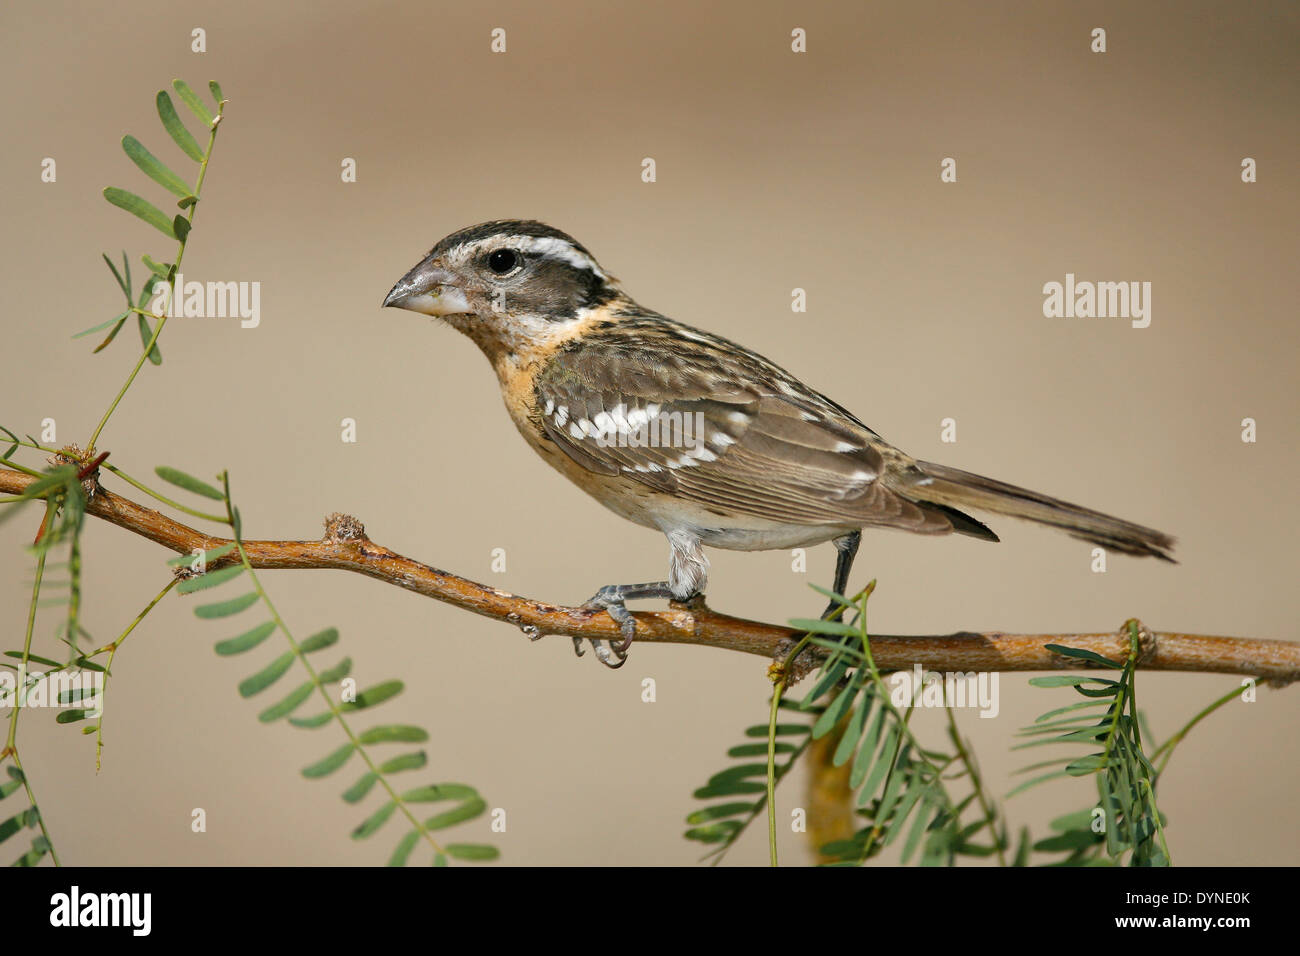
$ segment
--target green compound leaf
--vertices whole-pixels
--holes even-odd
[[[486,802],[476,795],[454,808],[427,819],[424,823],[426,829],[433,830],[443,829],[475,818],[482,814],[487,808]]]
[[[693,825],[707,823],[711,821],[754,812],[758,807],[758,803],[742,802],[733,802],[714,805],[691,813],[686,818],[686,822]]]
[[[197,142],[181,121],[167,92],[163,90],[157,94],[156,104],[159,116],[165,129],[180,149],[195,162],[202,162],[205,155]]]
[[[331,712],[327,711],[307,718],[290,717],[288,722],[295,727],[306,729],[314,729],[323,726],[331,721],[334,716]]]
[[[104,322],[75,334],[71,338],[76,339],[89,335],[102,330],[112,325],[116,325],[120,327],[131,314],[129,311],[125,311]],[[116,329],[111,335],[116,336]]]
[[[1064,832],[1083,829],[1090,829],[1094,815],[1092,809],[1086,809],[1052,819],[1049,824],[1050,829],[1059,832]]]
[[[327,684],[337,682],[348,676],[351,670],[352,663],[350,658],[344,658],[339,664],[334,667],[321,672],[319,675],[319,679],[322,684]]]
[[[1078,675],[1050,675],[1050,676],[1030,678],[1028,682],[1031,686],[1050,688],[1048,687],[1077,686],[1095,679],[1090,677]]]
[[[161,264],[152,259],[148,254],[142,255],[142,261],[151,272],[158,277],[164,280],[170,280],[172,266],[169,264]]]
[[[380,772],[387,774],[414,769],[419,769],[425,766],[427,762],[427,757],[425,751],[419,751],[392,758],[380,765]]]
[[[273,722],[287,716],[303,703],[316,687],[310,680],[301,685],[276,704],[260,713],[258,717],[259,721],[265,723]]]
[[[717,797],[727,797],[751,794],[766,794],[766,784],[758,782],[736,781],[730,781],[724,783],[707,785],[693,791],[693,796],[698,799],[711,799]]]
[[[354,746],[350,742],[340,747],[321,760],[305,768],[301,771],[304,776],[311,779],[319,778],[329,775],[343,766],[354,752]]]
[[[171,220],[155,206],[133,193],[116,187],[106,187],[103,191],[103,195],[110,203],[131,213],[157,229],[170,238],[177,238]]]
[[[145,281],[139,295],[136,308],[140,311],[136,312],[141,321],[139,325],[143,344],[147,346],[152,339],[153,342],[148,357],[152,364],[160,365],[162,361],[159,346],[143,314],[146,309],[146,304],[158,285],[163,284],[157,276],[151,274]]]
[[[1084,776],[1102,769],[1106,766],[1106,757],[1101,754],[1094,754],[1077,759],[1066,765],[1065,772],[1072,776]]]
[[[344,703],[339,709],[344,712],[349,712],[375,706],[399,694],[404,689],[404,684],[399,680],[390,680],[374,686],[359,693],[355,701]]]
[[[37,866],[50,849],[49,841],[42,835],[35,838],[32,843],[32,849],[18,858],[11,866],[24,868]]]
[[[211,127],[213,115],[190,87],[183,81],[176,78],[173,82],[173,87],[182,100],[205,126]]]
[[[425,742],[428,738],[428,733],[422,728],[410,725],[394,725],[379,725],[366,731],[359,735],[359,741],[363,744],[368,744],[392,742]]]
[[[159,160],[133,136],[127,135],[122,139],[122,146],[127,155],[143,172],[157,183],[175,194],[182,197],[192,194],[193,190],[175,173]]]
[[[215,646],[216,653],[223,656],[228,656],[245,652],[257,646],[276,629],[276,624],[272,619],[259,624],[253,628],[236,637],[219,642]]]
[[[29,662],[37,663],[45,666],[56,667],[62,667],[63,663],[34,654],[27,654],[26,656]],[[24,656],[23,651],[6,651],[4,656],[21,660]]]
[[[357,803],[367,795],[379,779],[379,775],[372,771],[368,771],[343,793],[342,798],[349,803]]]
[[[304,653],[310,653],[331,646],[339,640],[339,633],[337,629],[331,627],[309,637],[301,643],[300,650]]]
[[[242,697],[247,698],[255,695],[273,684],[286,672],[296,659],[292,651],[287,651],[260,671],[241,682],[238,687],[239,692]]]
[[[434,802],[451,799],[463,799],[477,797],[477,791],[468,785],[449,783],[434,785],[428,785],[403,792],[400,798],[403,802]]]
[[[257,602],[260,598],[256,592],[249,592],[238,597],[215,603],[197,606],[194,610],[196,616],[203,619],[211,619],[231,616],[241,612]]]
[[[766,757],[768,750],[768,745],[764,743],[738,745],[728,749],[727,756],[734,758]],[[774,749],[775,754],[792,753],[797,749],[795,745],[783,742],[776,742]]]
[[[124,293],[128,306],[132,305],[132,292],[130,278],[129,261],[127,257],[124,250],[123,255],[124,268],[126,275],[125,280],[106,253],[101,253],[102,257],[110,269],[120,287]]]
[[[485,861],[499,859],[500,853],[496,847],[484,844],[454,843],[456,844],[447,844],[444,848],[446,855],[457,859],[469,861]]]
[[[858,685],[851,682],[840,692],[817,719],[813,725],[812,734],[814,739],[819,739],[831,731],[838,723],[841,717],[846,713],[858,691]]]
[[[710,823],[706,826],[698,826],[686,831],[681,835],[690,840],[696,840],[700,843],[725,843],[739,832],[746,824],[738,819],[725,819],[717,823]]]
[[[1125,664],[1115,662],[1096,653],[1085,649],[1072,648],[1057,644],[1046,644],[1043,648],[1057,655],[1093,662],[1109,668],[1122,670]]]
[[[398,843],[388,861],[387,865],[391,867],[400,867],[405,866],[408,859],[420,836],[419,831],[411,830]]]
[[[826,634],[836,636],[860,638],[861,634],[859,628],[838,621],[815,619],[796,618],[789,621],[790,626],[796,630],[816,634]]]
[[[1078,701],[1077,703],[1053,709],[1036,718],[1036,723],[1047,721],[1066,713],[1081,709],[1101,707],[1109,707],[1110,703],[1103,700]]]
[[[795,736],[809,734],[810,728],[807,724],[784,724],[778,723],[775,727],[775,736]],[[761,738],[766,739],[768,735],[768,725],[752,725],[744,730],[744,734],[748,737]]]
[[[864,692],[860,697],[847,724],[842,733],[832,759],[832,766],[841,767],[855,754],[858,742],[862,736],[874,703],[874,696]]]
[[[371,835],[381,827],[390,818],[397,807],[396,801],[389,801],[376,811],[361,824],[354,829],[351,835],[353,839],[363,839]]]
[[[35,807],[30,807],[0,823],[0,842],[4,841],[26,827],[36,826],[40,818]]]

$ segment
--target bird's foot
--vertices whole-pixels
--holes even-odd
[[[628,650],[635,637],[635,619],[624,603],[628,600],[643,598],[656,598],[671,599],[673,594],[668,581],[628,585],[610,585],[601,588],[582,606],[605,610],[619,627],[622,637],[619,642],[590,639],[596,656],[603,665],[614,669],[621,667],[626,660]],[[583,656],[582,638],[573,637],[576,656]]]

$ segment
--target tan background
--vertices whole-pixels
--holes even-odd
[[[184,267],[188,278],[262,282],[262,327],[243,331],[233,320],[177,320],[100,442],[120,467],[144,477],[164,462],[207,476],[227,467],[251,537],[315,537],[327,511],[356,513],[375,539],[401,552],[529,596],[576,603],[604,583],[661,578],[668,550],[661,537],[619,521],[532,457],[504,415],[491,374],[469,342],[412,314],[379,310],[385,291],[443,234],[489,217],[539,217],[579,237],[643,304],[747,343],[823,389],[905,450],[1112,511],[1179,535],[1179,567],[1113,556],[1107,574],[1090,573],[1088,546],[1043,529],[994,520],[1003,544],[878,533],[865,540],[854,583],[878,576],[873,625],[884,632],[1096,630],[1137,615],[1158,629],[1295,639],[1297,8],[1292,4],[721,4],[589,4],[137,3],[126,8],[60,2],[7,6],[0,25],[5,137],[0,164],[6,223],[0,255],[7,293],[0,421],[22,432],[55,417],[60,441],[85,441],[140,347],[131,330],[100,356],[69,336],[120,308],[100,250],[167,253],[171,245],[98,197],[112,183],[161,199],[117,147],[125,131],[181,165],[156,120],[152,95],[174,77],[222,81],[230,102]],[[298,633],[337,624],[363,684],[400,675],[410,689],[378,714],[433,728],[427,781],[467,780],[509,815],[504,859],[513,864],[686,864],[700,852],[680,837],[693,789],[726,764],[724,750],[765,713],[764,661],[711,650],[644,645],[614,674],[555,637],[533,646],[509,628],[353,575],[283,572],[265,578]],[[120,653],[110,694],[104,772],[95,775],[92,741],[36,712],[21,722],[26,763],[64,860],[92,864],[378,863],[398,831],[358,844],[346,837],[362,813],[338,799],[354,768],[320,784],[296,772],[337,744],[337,732],[262,727],[234,687],[254,664],[212,654],[230,628],[197,621],[179,598],[153,615]],[[1175,863],[1288,864],[1298,860],[1296,689],[1227,708],[1184,743],[1160,792]],[[165,581],[160,549],[97,521],[86,532],[86,626],[107,642]],[[774,622],[821,608],[807,582],[828,582],[833,553],[818,548],[807,575],[791,573],[789,554],[713,553],[712,605]],[[1072,271],[1082,279],[1151,281],[1153,324],[1043,318],[1041,286]],[[1014,730],[1068,696],[1004,674],[999,719],[960,715],[997,793],[1029,757],[1008,752]],[[1226,676],[1147,675],[1140,696],[1161,738],[1234,683]],[[0,527],[5,648],[20,645],[36,512]],[[1090,800],[1086,783],[1012,799],[1011,819],[1035,827]],[[766,859],[758,826],[731,861]],[[191,27],[207,28],[208,54],[189,53]],[[1108,29],[1109,53],[1088,52],[1092,27]],[[956,157],[960,182],[940,184],[939,161]],[[359,444],[339,442],[341,418],[359,421]],[[508,29],[508,54],[488,52],[494,26]],[[1239,182],[1243,156],[1259,161],[1259,183]],[[208,810],[208,833],[190,834],[191,807]],[[44,156],[57,158],[58,184],[38,182]],[[789,52],[792,27],[808,30],[808,54]],[[359,182],[340,183],[341,158],[357,158]],[[939,421],[957,419],[958,444],[940,443]],[[658,160],[658,183],[639,181],[642,157]],[[798,838],[783,835],[787,861],[807,860]],[[1245,416],[1259,421],[1257,445],[1238,439]],[[794,286],[808,290],[808,314],[788,308]],[[802,776],[781,794],[784,809],[801,802]],[[507,549],[508,574],[489,571],[495,547]],[[657,680],[658,703],[640,702],[643,678]],[[56,613],[39,623],[48,654]]]

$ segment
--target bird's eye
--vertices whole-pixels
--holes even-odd
[[[519,257],[515,251],[508,249],[498,249],[490,254],[487,261],[489,269],[497,275],[505,275],[518,266]]]

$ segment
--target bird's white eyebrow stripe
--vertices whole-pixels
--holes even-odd
[[[488,251],[500,248],[510,248],[562,261],[578,269],[592,271],[599,279],[605,279],[606,275],[592,258],[574,247],[571,243],[555,237],[543,236],[504,235],[491,237],[474,243],[469,247],[471,251]]]

